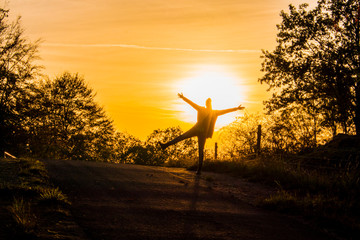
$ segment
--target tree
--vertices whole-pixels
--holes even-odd
[[[264,116],[257,114],[246,114],[245,112],[244,116],[238,117],[235,121],[228,125],[220,129],[219,141],[220,143],[220,151],[223,155],[228,157],[232,159],[240,158],[242,156],[255,153],[256,149],[257,139],[257,128],[264,120]],[[267,132],[264,127],[262,132]],[[263,140],[263,148],[265,146]]]
[[[33,114],[31,130],[32,136],[30,143],[31,150],[38,155],[69,159],[96,160],[103,160],[112,158],[113,143],[115,134],[112,121],[106,115],[103,109],[94,100],[95,95],[92,89],[87,86],[83,78],[76,74],[64,73],[52,81],[48,80],[41,83],[39,87],[35,88],[35,92],[31,101],[34,105],[28,109],[34,109],[36,116]]]
[[[138,146],[142,147],[142,142],[138,139],[131,135],[127,133],[120,132],[116,132],[114,142],[114,150],[113,150],[115,155],[113,161],[117,163],[130,163],[134,162],[134,158],[133,160],[131,154],[132,152],[133,154],[135,149],[141,149],[139,148],[140,147],[136,148]]]
[[[264,141],[269,143],[271,151],[277,153],[295,153],[302,152],[315,147],[317,143],[323,143],[329,139],[329,135],[325,128],[318,128],[316,124],[315,125],[313,116],[306,113],[302,107],[297,105],[298,106],[292,106],[291,110],[285,110],[280,112],[276,112],[272,114],[267,123],[267,131]]]
[[[258,80],[269,85],[269,90],[273,90],[272,98],[265,103],[269,112],[287,110],[295,105],[299,105],[312,117],[315,128],[319,123],[319,119],[324,119],[320,123],[333,129],[334,135],[336,131],[336,126],[340,125],[345,133],[355,126],[356,135],[360,135],[360,64],[359,21],[359,0],[320,0],[315,8],[311,10],[307,9],[307,4],[300,5],[298,9],[290,4],[288,13],[281,11],[282,22],[277,26],[278,30],[277,39],[278,44],[274,52],[263,51],[263,57],[262,71],[266,73]]]
[[[39,66],[33,63],[38,57],[38,42],[30,43],[24,36],[24,32],[21,26],[19,17],[16,21],[10,23],[8,20],[8,10],[0,8],[0,154],[7,148],[16,148],[17,143],[23,138],[15,136],[22,135],[23,129],[22,122],[22,117],[19,112],[22,108],[20,99],[26,97],[29,82],[31,81],[39,68]]]

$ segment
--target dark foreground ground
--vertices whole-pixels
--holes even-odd
[[[197,178],[191,173],[187,173],[186,176],[172,172],[168,169],[142,166],[80,161],[47,161],[46,164],[51,178],[69,198],[72,203],[72,213],[77,223],[83,231],[86,239],[185,239],[234,239],[238,240],[253,239],[329,239],[329,238],[292,218],[259,209],[238,199],[224,191],[219,191],[205,184],[213,178],[209,178],[205,180]]]

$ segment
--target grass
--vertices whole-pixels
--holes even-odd
[[[67,197],[59,188],[55,187],[50,183],[46,168],[42,162],[34,159],[4,159],[0,158],[0,203],[6,211],[0,211],[0,225],[5,226],[6,239],[54,239],[60,236],[59,232],[63,232],[66,236],[66,228],[65,223],[71,221],[71,215],[68,209],[70,203]]]
[[[320,228],[332,228],[333,234],[343,236],[347,238],[360,237],[360,231],[360,169],[358,165],[354,164],[341,168],[324,171],[317,168],[306,168],[302,167],[298,164],[293,164],[292,158],[286,159],[273,156],[266,156],[253,159],[246,159],[235,161],[214,161],[210,160],[204,161],[203,170],[227,174],[244,178],[250,181],[260,182],[278,188],[277,193],[264,199],[259,205],[265,208],[274,210],[289,214],[294,214],[303,216],[307,218],[314,219],[321,224]]]
[[[63,194],[61,190],[58,189],[60,188],[42,188],[42,190],[40,194],[39,200],[41,203],[56,204],[70,204],[66,195]]]
[[[30,203],[23,200],[25,199],[21,198],[14,198],[13,204],[10,208],[10,210],[14,219],[17,224],[18,227],[22,229],[26,234],[33,233],[36,225],[35,217],[34,216],[31,212]]]

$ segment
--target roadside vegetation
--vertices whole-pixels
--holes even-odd
[[[70,203],[65,194],[51,184],[48,177],[47,172],[42,162],[30,159],[18,159],[0,158],[0,223],[2,226],[0,232],[0,239],[59,239],[57,238],[75,239],[78,233],[76,233],[76,225],[71,223],[73,222],[70,211]]]
[[[228,174],[232,176],[244,178],[249,181],[258,182],[271,186],[277,189],[276,193],[270,196],[266,196],[257,203],[258,206],[288,214],[302,216],[315,227],[326,231],[331,235],[343,237],[347,239],[355,239],[360,236],[360,222],[359,218],[360,208],[360,204],[358,200],[360,197],[360,169],[358,164],[354,165],[347,163],[346,166],[329,168],[327,167],[323,169],[316,167],[295,164],[298,159],[298,155],[270,156],[263,155],[259,156],[251,156],[250,159],[245,156],[241,159],[235,161],[227,160],[222,161],[218,160],[216,161],[209,159],[204,162],[203,170],[206,171]],[[301,155],[303,158],[307,156]]]

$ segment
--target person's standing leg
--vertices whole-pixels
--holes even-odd
[[[206,138],[207,137],[199,135],[201,136],[198,136],[198,142],[199,158],[198,169],[196,174],[199,175],[201,174],[202,164],[203,166],[204,152],[204,148],[206,140]]]

